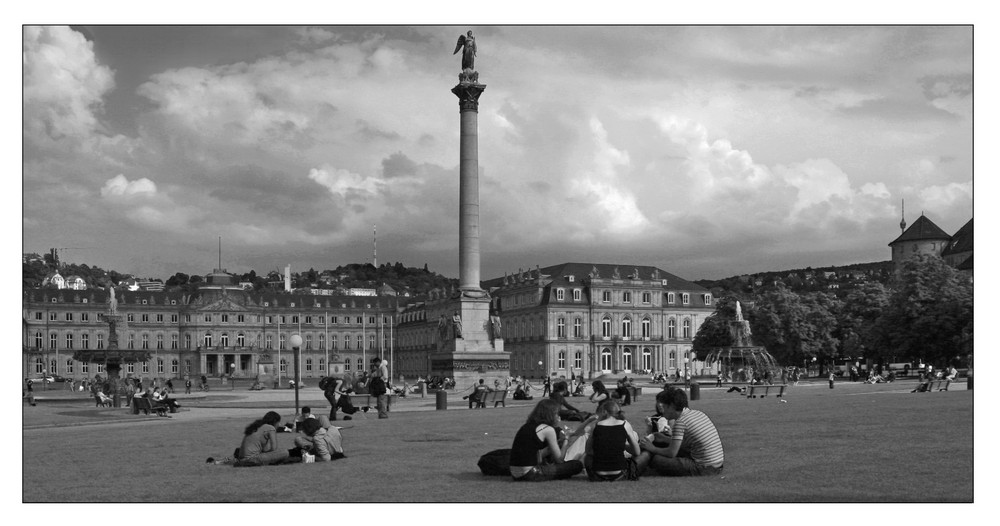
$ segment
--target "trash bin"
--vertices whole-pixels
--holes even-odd
[[[447,392],[443,390],[436,391],[436,410],[447,410]]]
[[[690,385],[690,400],[694,401],[700,399],[700,384],[696,382],[692,382]]]

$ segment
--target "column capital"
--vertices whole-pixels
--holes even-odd
[[[451,91],[459,98],[460,112],[469,111],[473,111],[478,112],[478,100],[487,86],[483,84],[463,82],[453,87]]]

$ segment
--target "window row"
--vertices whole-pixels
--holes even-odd
[[[150,334],[139,334],[138,342],[135,333],[125,334],[125,349],[151,349],[162,350],[167,349],[164,334],[156,334],[152,339]],[[79,349],[91,349],[91,335],[86,333],[80,334],[68,333],[64,335],[64,346],[59,348],[59,333],[51,332],[48,336],[48,349],[76,349],[79,335]],[[217,346],[226,347],[244,347],[248,346],[248,337],[243,333],[237,333],[232,340],[228,333],[222,333],[217,340],[212,332],[206,332],[202,337],[199,345],[208,348]],[[357,335],[352,339],[352,335],[343,335],[343,349],[364,349],[364,335]],[[270,349],[274,348],[273,335],[267,334],[263,342],[259,334],[255,339],[253,345]],[[96,333],[94,349],[105,349],[105,333]],[[39,331],[34,334],[34,346],[39,349],[44,348],[45,336]],[[303,340],[303,350],[310,350],[314,348],[312,334],[305,334]],[[341,341],[338,335],[330,335],[330,350],[339,350]],[[326,335],[320,334],[316,338],[317,344],[315,348],[319,350],[326,350]],[[179,335],[170,334],[169,349],[179,349]],[[369,349],[377,348],[378,339],[376,334],[369,334],[367,340]],[[184,334],[184,349],[192,349],[194,340],[191,334]],[[279,343],[281,350],[290,349],[286,342],[286,334],[280,334]],[[387,334],[383,333],[382,348],[388,348],[391,342]]]

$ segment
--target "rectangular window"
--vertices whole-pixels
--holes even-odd
[[[134,314],[130,313],[129,312],[126,316],[127,322],[131,323],[134,322]]]
[[[374,316],[369,316],[368,320],[368,324],[372,325],[373,327],[376,323],[376,317]]]
[[[705,293],[704,298],[705,305],[711,305],[712,303],[712,298],[711,294],[706,294]]]
[[[50,312],[49,315],[49,320],[52,321],[57,321],[57,313],[55,312]]]
[[[176,334],[172,334],[171,337],[171,349],[175,349],[174,350],[178,349],[178,335]]]
[[[603,291],[602,294],[602,302],[606,303],[610,303],[611,301],[611,291]]]
[[[97,336],[97,349],[104,349],[104,337],[103,333],[98,333]]]
[[[557,289],[556,293],[556,297],[557,301],[563,301],[565,297],[565,291],[562,289]]]
[[[338,316],[333,316],[332,315],[330,324],[337,324],[338,322]]]
[[[687,305],[690,303],[690,297],[689,293],[683,293],[682,296],[682,304]]]
[[[36,311],[35,314],[35,320],[37,320],[39,321],[43,320],[43,313],[40,311]]]
[[[65,321],[69,321],[69,322],[73,321],[73,319],[74,317],[72,312],[68,312],[66,313],[65,314]]]
[[[185,322],[190,323],[191,321],[191,316],[190,314],[186,314],[185,317]]]
[[[565,318],[559,318],[557,321],[557,337],[561,338],[565,338],[566,334]]]
[[[85,375],[89,373],[89,363],[87,362],[81,362],[81,372]]]
[[[581,295],[581,290],[577,289],[573,289],[573,300],[576,301],[580,301],[581,299],[582,293]]]
[[[299,322],[299,316],[297,315],[293,315],[292,318],[292,323],[294,324],[298,324]]]
[[[651,293],[647,292],[643,292],[642,295],[642,303],[646,305],[650,304],[651,302]]]
[[[52,349],[56,349],[57,347],[57,339],[58,337],[56,333],[51,333],[50,336],[50,348]]]
[[[575,338],[580,338],[582,335],[582,322],[581,318],[574,318],[574,329],[573,333]]]
[[[363,349],[363,336],[359,335],[357,337],[357,349]]]
[[[312,317],[307,315],[306,317],[305,315],[305,319],[304,323],[308,324],[312,324]]]
[[[632,293],[628,291],[624,291],[622,299],[623,299],[623,303],[630,304],[632,303]]]
[[[222,314],[221,317],[221,322],[223,323],[227,323],[229,322],[229,318],[228,314]]]
[[[66,334],[66,349],[73,349],[74,345],[74,339],[73,334]]]
[[[557,363],[557,368],[560,369],[565,369],[565,362],[566,356],[564,351],[560,351],[558,354]]]
[[[149,338],[147,334],[143,334],[141,340],[142,349],[144,350],[148,350],[149,348]]]
[[[69,374],[73,374],[74,370],[74,364],[73,360],[67,360],[66,363],[66,373]]]
[[[243,323],[245,322],[245,316],[246,315],[241,314],[237,315],[237,322],[242,324]]]
[[[361,316],[357,316],[356,319],[356,324],[360,325],[363,324],[363,317]]]
[[[161,375],[164,371],[164,364],[163,359],[157,359],[157,373]]]
[[[667,294],[667,303],[670,304],[674,304],[676,301],[675,297],[675,293],[671,292]]]
[[[158,333],[157,338],[156,349],[160,350],[164,349],[163,340],[163,335]]]
[[[89,320],[89,314],[90,313],[85,312],[81,313],[81,321],[86,322],[90,321]]]
[[[578,351],[578,352],[575,353],[574,362],[574,368],[578,369],[582,369],[582,353]]]
[[[164,322],[164,318],[163,314],[157,314],[156,317],[156,322],[158,323],[162,323]]]
[[[331,350],[337,350],[338,348],[338,339],[337,335],[331,335],[330,342]]]
[[[144,373],[148,374],[149,372],[149,363],[147,362],[141,362],[141,372]]]
[[[147,313],[143,313],[141,316],[141,321],[144,323],[148,323],[149,321],[149,314]]]
[[[205,314],[204,317],[204,321],[207,322],[211,322],[212,320],[212,318],[210,314]]]
[[[81,347],[84,349],[89,349],[89,334],[85,333],[81,335]]]

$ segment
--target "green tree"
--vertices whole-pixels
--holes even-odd
[[[896,278],[892,284],[892,292],[887,305],[872,330],[872,343],[879,355],[916,360],[942,366],[964,358],[971,353],[973,310],[973,286],[972,281],[937,257],[918,255],[904,261]]]
[[[837,355],[838,340],[835,336],[837,325],[836,314],[840,307],[837,298],[824,293],[796,294],[784,286],[779,286],[761,295],[747,317],[750,322],[755,343],[764,346],[780,364],[796,364],[810,361],[815,357],[822,367],[832,361]]]
[[[889,291],[887,287],[878,282],[866,282],[848,293],[844,299],[843,308],[839,317],[841,348],[841,356],[855,358],[863,357],[876,360],[880,358],[876,347],[873,346],[873,328],[889,302]]]

